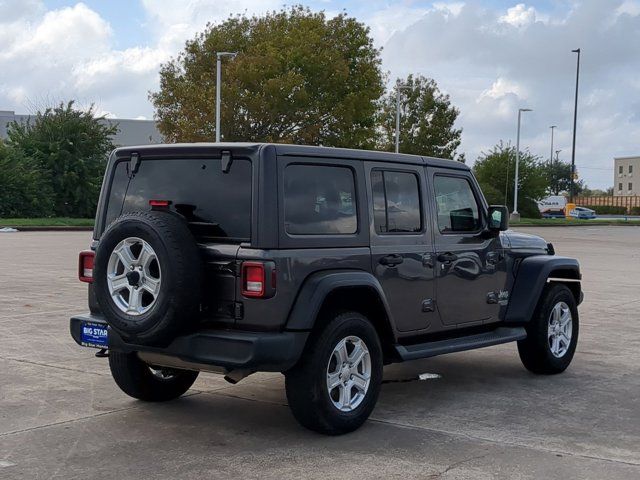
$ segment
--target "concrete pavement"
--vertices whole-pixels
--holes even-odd
[[[12,233],[0,236],[0,479],[90,478],[334,478],[555,479],[640,479],[640,275],[640,227],[549,227],[522,231],[539,234],[555,244],[557,253],[576,256],[582,264],[586,299],[581,308],[580,342],[573,364],[563,375],[548,377],[533,376],[521,366],[514,344],[385,367],[385,381],[376,410],[363,428],[352,434],[335,438],[320,436],[300,428],[287,409],[281,374],[255,374],[234,387],[215,375],[202,375],[187,396],[167,404],[145,404],[124,396],[111,380],[106,360],[93,357],[93,350],[77,347],[68,334],[68,314],[86,310],[86,287],[76,280],[77,252],[89,246],[89,232]],[[411,380],[424,373],[438,373],[442,378],[423,381]]]

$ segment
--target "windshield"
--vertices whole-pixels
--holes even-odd
[[[171,202],[170,209],[185,217],[194,235],[224,239],[228,241],[249,241],[251,221],[251,164],[249,160],[235,159],[229,172],[223,174],[220,159],[145,159],[141,163],[138,171],[130,181],[127,174],[127,161],[119,162],[116,166],[107,205],[105,227],[122,213],[150,210],[149,200],[167,200]]]

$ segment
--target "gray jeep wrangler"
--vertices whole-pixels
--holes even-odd
[[[175,400],[190,388],[200,371],[223,373],[232,384],[259,370],[284,373],[288,401],[295,418],[307,428],[331,435],[355,430],[369,417],[379,395],[384,365],[516,341],[525,368],[541,375],[563,372],[572,360],[578,337],[578,305],[582,298],[579,264],[575,259],[556,256],[552,245],[538,237],[508,231],[506,207],[488,206],[470,169],[462,163],[434,158],[377,152],[289,145],[224,143],[161,145],[119,148],[110,155],[99,201],[91,250],[80,253],[79,278],[89,284],[89,312],[70,319],[70,333],[78,344],[99,349],[98,356],[107,356],[114,381],[128,396],[147,401]]]

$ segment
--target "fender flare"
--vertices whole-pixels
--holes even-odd
[[[559,272],[558,277],[580,282],[581,276],[579,264],[576,259],[564,257],[541,255],[535,255],[522,260],[517,271],[505,316],[505,321],[510,324],[520,324],[530,322],[548,278],[555,278],[553,272]],[[580,304],[581,293],[576,301]]]
[[[377,279],[369,272],[354,270],[327,270],[312,274],[305,280],[290,312],[285,329],[296,331],[307,331],[313,328],[324,301],[330,293],[340,288],[363,287],[371,289],[379,298],[384,308],[391,330],[395,333],[395,326],[388,303],[381,285]]]

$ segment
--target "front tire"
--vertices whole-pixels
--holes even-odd
[[[291,370],[285,373],[285,383],[288,402],[294,416],[300,424],[311,430],[328,435],[337,435],[354,431],[366,421],[376,404],[382,379],[383,356],[379,339],[374,327],[364,316],[356,312],[346,312],[334,316],[326,326],[311,339],[297,365]]]
[[[531,322],[527,326],[527,338],[518,342],[518,351],[523,365],[533,373],[550,375],[563,372],[572,361],[577,345],[579,329],[579,319],[576,301],[570,289],[565,285],[557,283],[548,283],[544,290]]]
[[[133,398],[150,402],[159,402],[173,400],[186,393],[196,380],[199,372],[195,371],[151,367],[138,358],[137,353],[128,353],[109,351],[109,365],[113,378],[122,391]]]

